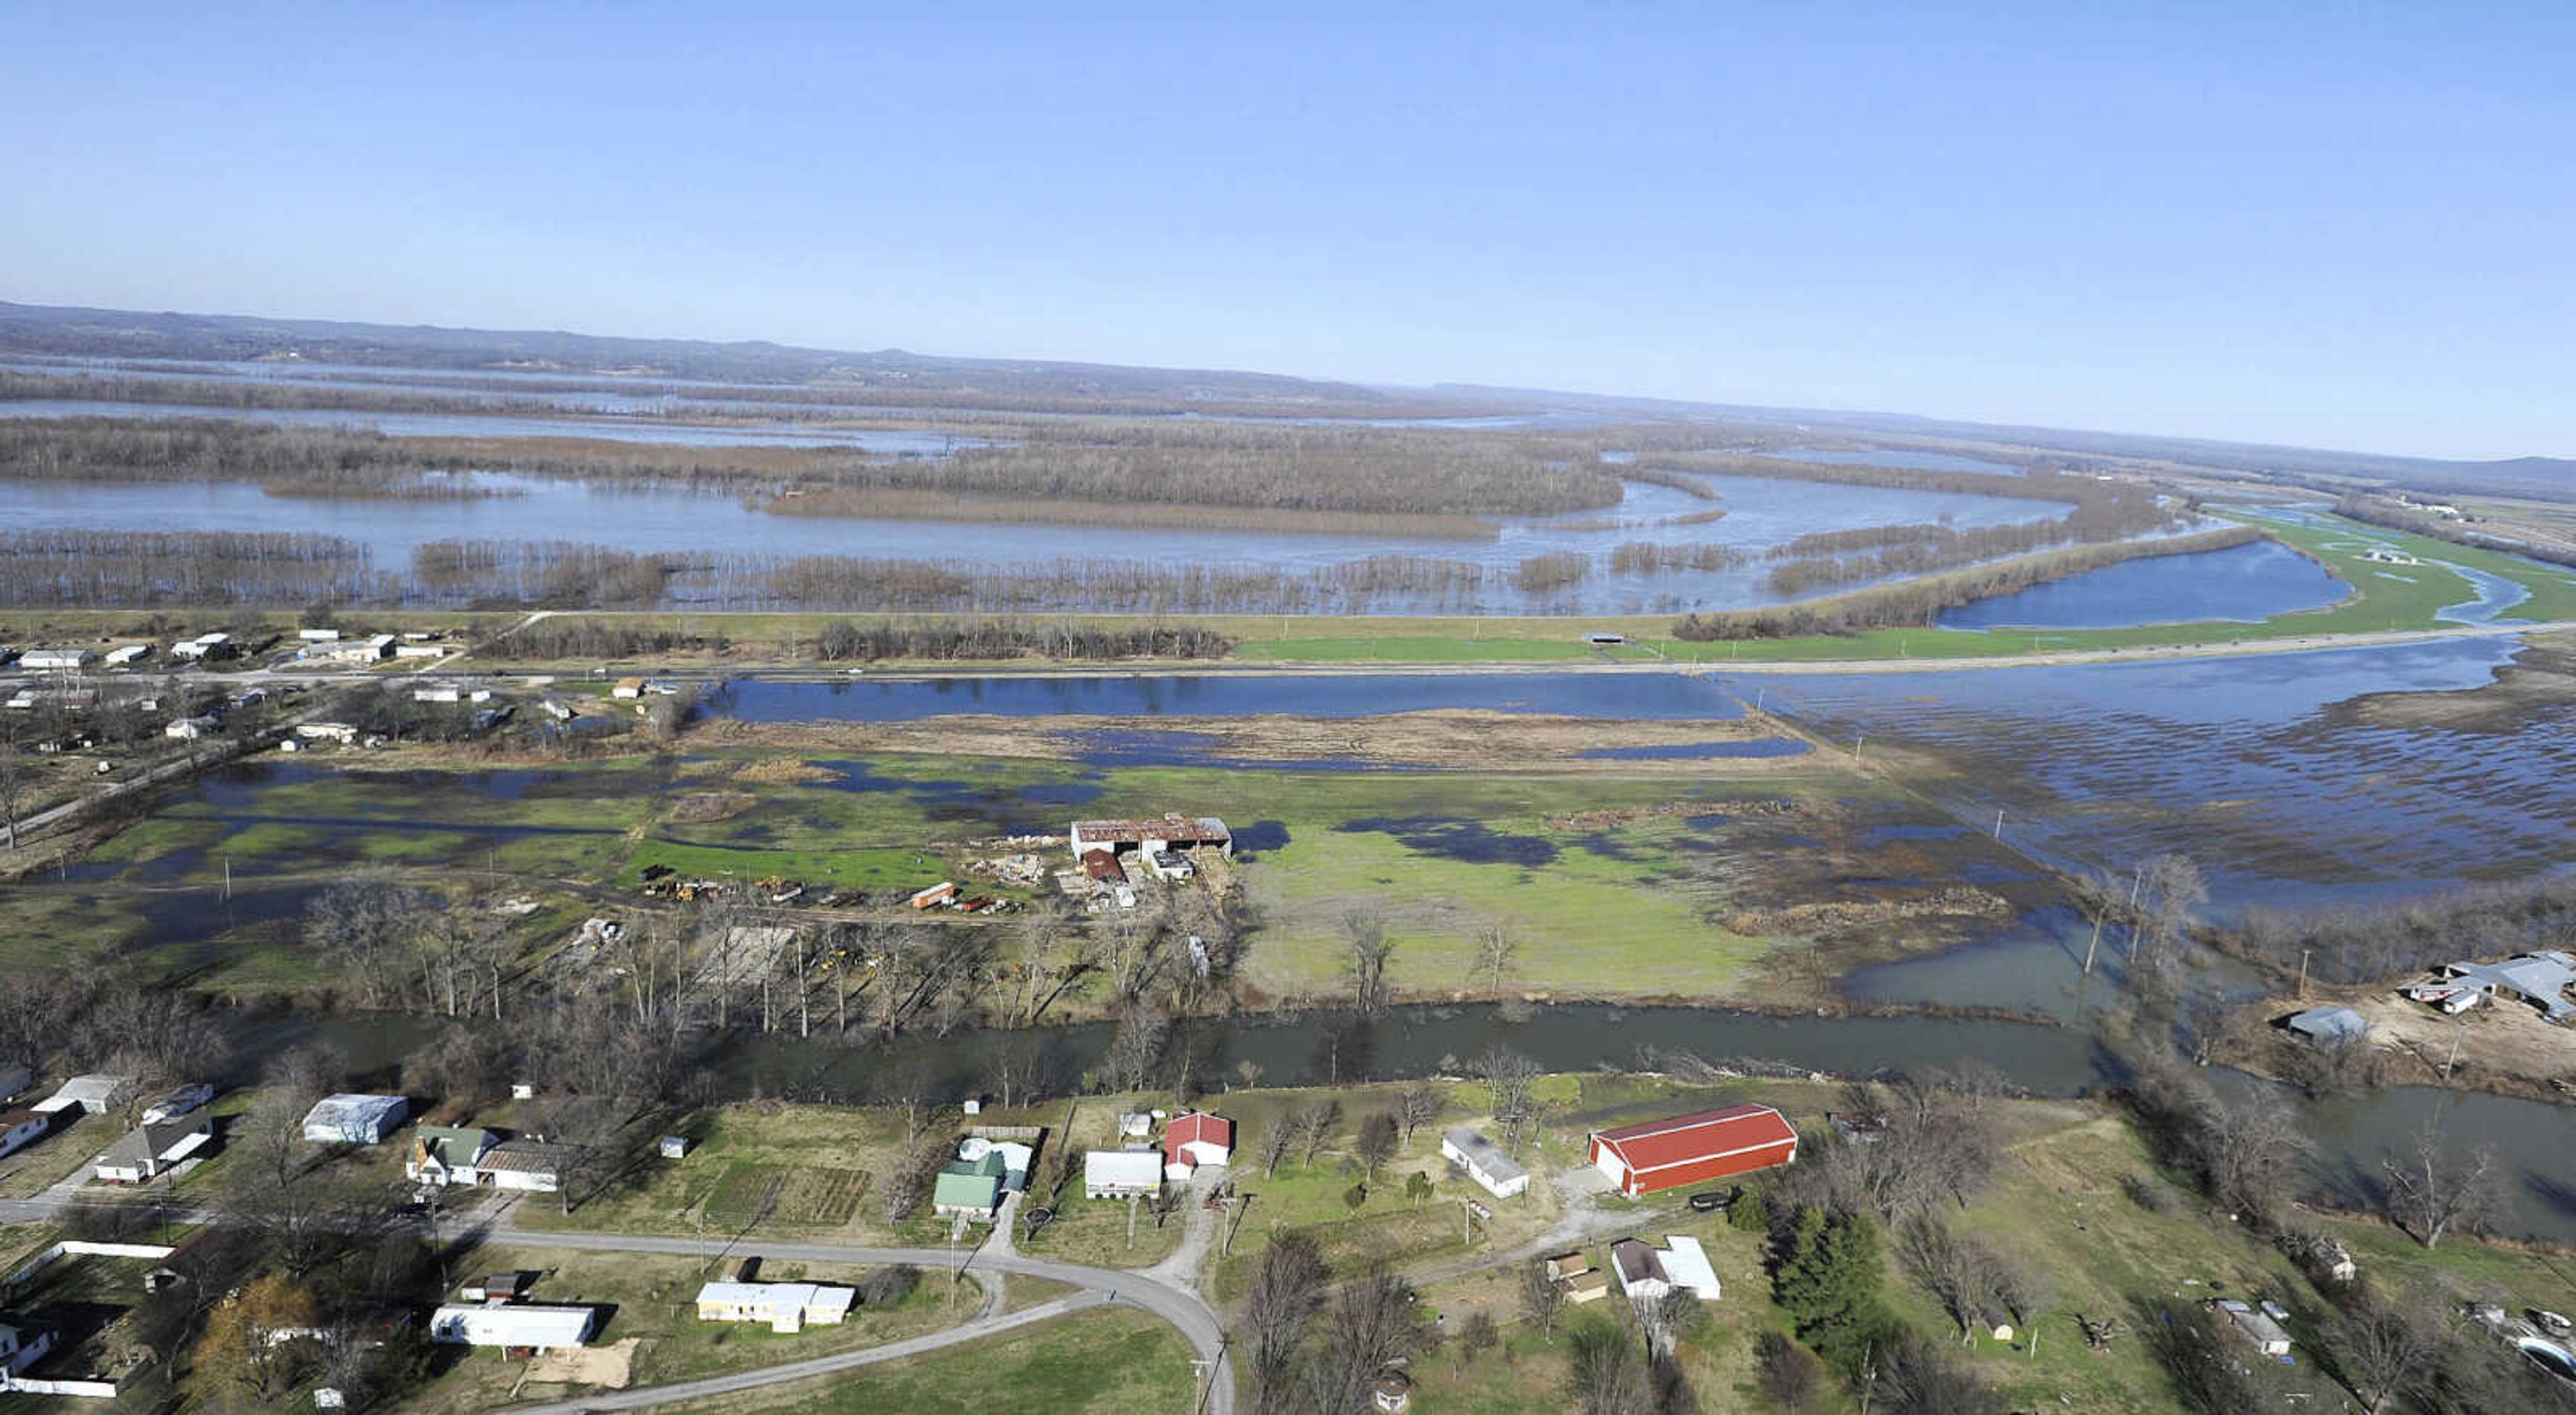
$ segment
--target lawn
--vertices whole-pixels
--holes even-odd
[[[1197,1389],[1189,1348],[1167,1324],[1133,1308],[1096,1308],[956,1348],[725,1399],[673,1407],[687,1412],[796,1411],[828,1415],[884,1415],[888,1412],[956,1412],[963,1415],[1042,1410],[1054,1415],[1125,1415],[1139,1411],[1188,1411]]]
[[[460,1277],[487,1271],[526,1270],[540,1272],[532,1301],[600,1305],[613,1309],[592,1344],[605,1347],[634,1338],[633,1384],[650,1385],[750,1369],[896,1341],[942,1329],[979,1309],[983,1294],[971,1281],[951,1302],[936,1274],[927,1273],[909,1295],[886,1307],[859,1305],[846,1322],[784,1335],[754,1323],[699,1322],[694,1299],[700,1285],[714,1277],[716,1264],[698,1259],[554,1249],[487,1247],[455,1256],[450,1265]],[[526,1365],[481,1349],[459,1354],[402,1406],[415,1415],[481,1410],[507,1403]],[[767,1262],[761,1267],[761,1280],[857,1284],[869,1269],[821,1263]],[[518,1398],[539,1399],[564,1388],[530,1386]]]

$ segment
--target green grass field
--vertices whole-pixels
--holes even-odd
[[[864,790],[844,789],[841,762],[787,784],[735,775],[776,755],[729,747],[683,762],[637,756],[497,773],[411,757],[401,769],[295,767],[262,783],[179,800],[102,843],[89,857],[90,881],[32,886],[0,926],[0,956],[59,957],[65,937],[223,989],[288,990],[314,983],[314,962],[290,949],[294,916],[213,928],[228,870],[235,892],[322,887],[352,868],[415,870],[424,884],[538,901],[540,912],[515,925],[532,951],[550,948],[600,905],[562,892],[588,881],[628,890],[653,865],[695,876],[798,879],[816,889],[912,890],[942,879],[967,880],[968,839],[1024,831],[1060,832],[1070,814],[1216,813],[1268,839],[1239,873],[1262,919],[1246,980],[1269,995],[1326,994],[1339,986],[1344,916],[1356,906],[1382,907],[1397,948],[1389,978],[1405,994],[1444,997],[1469,986],[1474,943],[1486,926],[1503,926],[1520,944],[1505,986],[1521,991],[1597,991],[1611,978],[1622,995],[1732,995],[1772,941],[1723,928],[1735,885],[1711,866],[1749,826],[1695,826],[1670,813],[1594,829],[1556,830],[1549,821],[1578,811],[1688,807],[1722,815],[1731,801],[1789,798],[1894,803],[1885,789],[1828,764],[1741,781],[1705,776],[1535,776],[1159,767],[1093,769],[1078,763],[924,756],[871,758]],[[720,788],[741,798],[719,819],[680,819],[673,805]]]
[[[1092,1309],[953,1349],[714,1401],[669,1407],[686,1412],[800,1411],[824,1415],[884,1415],[897,1411],[939,1415],[990,1415],[1008,1411],[1046,1411],[1058,1415],[1123,1415],[1144,1411],[1188,1411],[1197,1389],[1188,1347],[1168,1325],[1135,1308]]]

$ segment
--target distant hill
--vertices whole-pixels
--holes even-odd
[[[2535,456],[2493,461],[2429,459],[2322,449],[2023,425],[1989,424],[1894,413],[1788,408],[1588,395],[1443,383],[1432,391],[1459,398],[1502,398],[1541,402],[1549,406],[1664,418],[1697,417],[1778,430],[1803,429],[1825,434],[1989,443],[2095,457],[2160,461],[2299,480],[2369,480],[2420,489],[2576,498],[2576,460]]]
[[[1388,405],[1420,401],[1360,385],[1233,371],[1181,370],[1022,360],[942,358],[898,350],[840,351],[768,343],[626,338],[555,331],[506,331],[26,305],[0,302],[0,353],[115,359],[210,361],[290,360],[318,364],[492,371],[515,370],[792,385],[832,380],[946,393],[981,390],[1012,395],[1302,405]]]
[[[1985,424],[1902,414],[1749,406],[1456,384],[1405,390],[1246,372],[918,355],[903,350],[841,351],[769,343],[627,338],[556,331],[505,331],[29,305],[0,302],[0,354],[196,361],[270,361],[478,371],[536,370],[591,377],[632,377],[799,386],[832,383],[917,395],[953,406],[981,397],[1027,407],[1100,405],[1103,412],[1182,411],[1199,408],[1344,416],[1416,416],[1552,409],[1648,419],[1695,418],[1850,436],[1983,442],[2093,457],[2155,460],[2328,484],[2359,479],[2420,490],[2576,498],[2576,460],[2544,457],[2458,461],[2033,426]]]

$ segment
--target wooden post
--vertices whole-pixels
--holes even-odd
[[[1995,839],[1999,840],[2005,813],[2002,808],[1998,808],[1992,834]]]
[[[2095,924],[2089,941],[2082,971],[2084,976],[2089,977],[2092,970],[2096,951],[2104,921],[2104,915],[2097,914]]]
[[[2302,960],[2298,980],[2296,997],[2301,1000],[2305,1000],[2307,996],[2305,982],[2308,971],[2310,958],[2313,950],[2308,948],[2302,948]]]
[[[1223,1249],[1224,1255],[1230,1256],[1244,1210],[1253,1196],[1248,1192],[1238,1191],[1229,1203],[1231,1214]]]

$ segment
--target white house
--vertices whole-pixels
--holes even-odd
[[[700,1321],[755,1322],[768,1324],[774,1332],[796,1333],[806,1325],[830,1325],[843,1323],[858,1298],[854,1287],[797,1282],[716,1282],[705,1283],[697,1296],[697,1314]]]
[[[110,667],[122,667],[130,665],[148,655],[151,650],[150,644],[134,644],[121,646],[110,651],[103,658],[103,663]]]
[[[340,630],[332,628],[305,628],[298,631],[298,639],[307,643],[333,643],[339,641],[342,635]]]
[[[1443,1156],[1458,1165],[1482,1187],[1498,1198],[1512,1198],[1527,1191],[1530,1175],[1487,1137],[1471,1129],[1460,1127],[1444,1132],[1440,1148]]]
[[[2239,1335],[2265,1356],[2277,1357],[2289,1355],[2293,1344],[2287,1333],[2274,1319],[2240,1301],[2229,1299],[2217,1303],[2218,1310],[2231,1321]]]
[[[230,638],[228,633],[215,632],[201,635],[194,639],[179,642],[173,645],[172,653],[176,657],[184,659],[199,659],[211,657],[222,657],[229,650]]]
[[[86,667],[94,661],[94,656],[87,648],[38,648],[26,650],[20,657],[20,666],[30,671],[76,671]]]
[[[143,1124],[115,1141],[95,1163],[93,1172],[98,1180],[111,1183],[142,1183],[165,1173],[212,1141],[211,1118],[202,1111],[184,1119]]]
[[[215,1094],[214,1086],[202,1083],[188,1083],[173,1088],[159,1097],[140,1114],[140,1122],[147,1124],[168,1122],[195,1111],[212,1100]]]
[[[94,1074],[73,1077],[49,1098],[33,1107],[37,1111],[52,1114],[75,1108],[89,1114],[102,1114],[130,1100],[138,1089],[137,1079],[127,1076]]]
[[[210,716],[201,715],[175,719],[165,727],[164,734],[167,738],[181,740],[197,740],[212,734],[217,730],[217,721]]]
[[[0,1113],[0,1158],[12,1154],[41,1138],[50,1130],[51,1116],[32,1110],[14,1110]]]
[[[1609,1249],[1612,1271],[1624,1294],[1634,1303],[1660,1297],[1671,1289],[1671,1283],[1657,1250],[1638,1239],[1626,1239],[1613,1244]]]
[[[353,724],[323,721],[298,724],[294,730],[297,737],[312,740],[325,740],[344,745],[354,744],[359,732]]]
[[[1156,1150],[1114,1151],[1093,1150],[1086,1153],[1084,1167],[1085,1194],[1089,1198],[1151,1198],[1159,1195],[1163,1176],[1163,1157]]]
[[[429,1332],[432,1341],[442,1344],[500,1347],[510,1350],[543,1351],[582,1348],[596,1329],[598,1313],[589,1306],[526,1304],[471,1305],[453,1304],[439,1306],[432,1315]]]
[[[312,1143],[380,1144],[399,1128],[408,1113],[408,1100],[401,1096],[343,1093],[326,1097],[309,1110],[302,1123],[303,1138]]]
[[[1722,1293],[1721,1285],[1699,1241],[1691,1236],[1667,1236],[1666,1247],[1657,1254],[1672,1288],[1690,1290],[1703,1301],[1718,1301]]]

